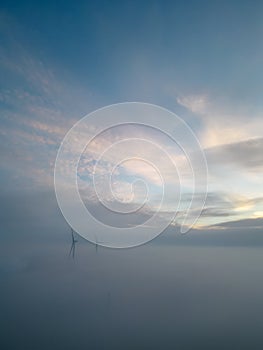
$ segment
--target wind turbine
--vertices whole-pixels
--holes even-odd
[[[71,255],[74,260],[75,254],[75,244],[78,242],[74,235],[74,231],[71,227],[71,232],[72,242],[69,254],[69,258]]]
[[[98,248],[100,244],[110,243],[111,242],[103,241],[98,241],[97,236],[96,234],[95,236],[95,243],[96,255],[98,252]]]

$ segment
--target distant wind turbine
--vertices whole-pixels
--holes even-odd
[[[75,244],[78,242],[76,238],[75,239],[74,231],[71,227],[71,232],[72,242],[69,254],[69,258],[70,257],[72,256],[73,260],[75,256]]]
[[[98,248],[100,244],[104,244],[109,243],[111,242],[103,241],[98,241],[96,234],[95,236],[95,243],[96,253],[98,253]]]

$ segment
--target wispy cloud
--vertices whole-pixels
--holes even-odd
[[[178,96],[176,99],[177,103],[182,106],[194,113],[201,115],[206,114],[210,106],[209,105],[209,100],[207,95],[203,94],[199,95],[186,95]]]
[[[260,138],[263,133],[263,129],[262,112],[253,113],[249,108],[243,109],[238,106],[235,109],[233,106],[229,106],[229,102],[225,99],[221,98],[221,99],[211,96],[211,94],[205,93],[207,94],[183,95],[177,97],[177,103],[181,105],[193,113],[202,122],[202,127],[199,132],[200,139],[202,144],[205,148],[244,141],[253,138]]]
[[[214,147],[206,149],[206,153],[208,160],[210,164],[217,163],[221,163],[227,164],[238,167],[245,170],[255,171],[262,170],[263,166],[263,151],[262,153],[263,145],[263,138],[252,138],[247,140]]]
[[[19,177],[28,183],[28,187],[53,186],[53,169],[57,150],[67,130],[81,117],[91,110],[96,103],[95,95],[91,100],[91,92],[87,87],[83,88],[62,76],[61,71],[55,70],[46,62],[44,63],[35,52],[31,51],[24,45],[19,34],[19,27],[15,21],[7,15],[1,14],[2,23],[0,28],[1,34],[5,39],[0,51],[0,70],[6,79],[0,91],[1,111],[1,130],[0,134],[2,147],[1,158],[1,169],[9,173],[9,188],[16,187],[16,180],[11,180]],[[12,30],[9,29],[12,23]]]
[[[100,97],[95,95],[89,87],[81,85],[61,69],[56,69],[33,52],[25,48],[17,32],[16,25],[10,18],[2,16],[1,32],[6,39],[0,51],[0,71],[4,73],[5,85],[0,91],[1,111],[1,169],[8,172],[8,181],[10,188],[23,178],[28,187],[53,186],[53,171],[57,150],[67,130],[81,117],[99,106]],[[209,225],[216,221],[238,219],[245,217],[260,216],[262,212],[262,177],[263,121],[261,112],[253,114],[234,106],[229,106],[222,97],[215,98],[210,92],[182,93],[178,87],[176,93],[176,103],[185,108],[198,123],[198,127],[193,123],[200,139],[208,160],[210,176],[208,199],[199,223]],[[96,162],[104,151],[125,138],[145,139],[164,147],[181,176],[181,184],[183,191],[182,207],[192,200],[186,193],[191,185],[192,172],[185,156],[176,146],[166,141],[164,136],[146,128],[126,126],[125,130],[111,130],[92,141],[80,161],[78,169],[79,183],[82,189],[88,188],[96,167],[97,175],[108,175],[121,158],[132,148],[128,143],[122,145],[117,152],[106,152],[102,162]],[[123,84],[123,96],[139,96],[150,102],[160,103],[166,100],[168,94],[164,87],[172,83],[166,76],[156,72],[143,55],[139,56],[130,57],[130,66],[138,76],[138,80],[131,79]],[[162,179],[154,168],[142,159],[134,159],[122,163],[115,170],[116,177],[113,182],[116,197],[123,202],[129,202],[132,189],[131,185],[134,179],[140,178],[151,185],[155,192],[162,184]],[[170,188],[180,183],[176,173],[150,144],[146,146],[139,142],[133,142],[132,147],[134,154],[141,154],[142,158],[151,159],[153,164],[158,164]],[[92,123],[76,137],[83,138],[93,133]],[[145,188],[137,186],[136,199],[139,203],[145,194]],[[79,150],[76,141],[76,149],[70,148],[69,158]],[[66,173],[72,164],[65,164]],[[10,31],[10,23],[13,24],[14,31]]]

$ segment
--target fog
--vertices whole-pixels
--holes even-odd
[[[263,311],[262,299],[263,287],[262,273],[263,259],[260,230],[224,231],[191,232],[182,237],[171,228],[159,238],[143,246],[129,249],[112,249],[97,247],[78,236],[75,248],[75,258],[69,255],[71,246],[70,230],[50,194],[26,197],[9,197],[2,211],[0,270],[1,290],[0,306],[1,312],[0,320],[2,337],[2,348],[23,349],[177,349],[262,349]],[[252,237],[258,237],[254,246]]]

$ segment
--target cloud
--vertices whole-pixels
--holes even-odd
[[[263,159],[262,153],[263,145],[263,126],[262,111],[254,109],[241,103],[234,105],[226,97],[220,96],[216,96],[206,93],[207,94],[186,95],[180,95],[178,102],[190,111],[195,117],[200,125],[197,132],[208,162],[209,178],[209,188],[213,191],[227,191],[231,194],[233,203],[233,208],[231,208],[233,215],[237,213],[250,217],[252,214],[251,210],[262,211],[261,203],[253,203],[250,198],[262,197],[262,181]],[[239,199],[237,193],[241,194]]]
[[[10,20],[5,17],[1,29],[5,42],[0,51],[0,69],[5,75],[5,86],[0,92],[0,99],[2,103],[1,116],[1,170],[8,173],[7,180],[8,186],[17,190],[25,185],[29,188],[42,186],[53,187],[53,171],[57,150],[67,130],[82,116],[99,106],[100,97],[95,95],[88,87],[83,87],[57,70],[53,69],[33,52],[26,49],[16,32],[20,30],[15,24],[13,32],[7,24]],[[191,112],[200,124],[198,132],[209,162],[210,172],[211,188],[203,215],[204,221],[209,224],[211,219],[229,218],[240,215],[243,210],[243,215],[252,215],[250,211],[258,213],[262,210],[260,196],[256,198],[253,193],[249,196],[244,195],[245,187],[255,184],[255,180],[250,173],[246,185],[240,182],[240,191],[232,187],[250,171],[259,176],[259,186],[262,182],[261,174],[262,170],[263,128],[262,116],[248,114],[244,111],[236,111],[225,105],[223,100],[216,99],[210,94],[201,92],[196,94],[178,94],[177,103]],[[183,191],[188,191],[191,186],[191,169],[186,158],[176,146],[166,141],[165,136],[150,129],[128,126],[124,129],[113,129],[97,138],[90,144],[79,165],[78,172],[83,181],[88,178],[88,182],[93,174],[96,162],[104,150],[125,138],[147,139],[165,148],[178,169],[181,176]],[[161,187],[162,180],[156,170],[143,160],[124,161],[116,170],[115,189],[118,198],[124,202],[128,202],[131,194],[131,182],[136,178],[141,178],[152,186]],[[128,143],[122,145],[118,152],[108,152],[96,168],[99,175],[107,175],[121,158],[132,148],[135,155],[142,154],[161,170],[161,174],[165,174],[168,186],[178,186],[178,180],[175,168],[171,169],[160,155],[153,147],[142,147],[142,143],[134,142],[131,148]],[[159,92],[153,87],[159,84],[159,71],[154,77],[146,59],[141,70],[147,70],[147,80],[143,71],[136,72],[145,83],[126,87],[122,90],[130,96],[133,89],[145,96],[158,96],[157,100],[151,102],[161,101]],[[93,133],[91,124],[76,137],[76,147],[69,150],[69,162],[64,164],[65,173],[71,168],[70,157],[78,152],[77,140]],[[225,181],[228,181],[229,194],[215,192],[226,188]],[[140,201],[140,195],[144,196],[144,191],[138,187],[136,200]],[[183,206],[192,199],[183,194]],[[229,169],[234,169],[239,173],[232,175]],[[243,198],[234,194],[239,192],[243,194]],[[161,81],[162,86],[170,82]],[[260,193],[260,187],[255,189]]]
[[[237,215],[237,213],[235,213],[232,211],[227,211],[220,208],[204,208],[201,215],[202,219],[204,217],[211,217],[215,218],[220,217],[227,217],[231,216],[232,217],[233,215]]]
[[[214,96],[207,93],[205,94],[189,94],[179,95],[176,99],[178,103],[193,113],[194,116],[200,120],[202,126],[198,132],[203,147],[207,148],[232,143],[236,143],[253,138],[258,138],[262,137],[263,131],[263,126],[262,111],[256,112],[251,108],[238,106],[232,106],[226,98]]]
[[[259,217],[261,212],[258,208],[261,208],[263,204],[263,197],[249,197],[231,192],[209,192],[207,195],[207,199],[205,205],[197,222],[195,228],[206,227],[210,227],[211,225],[215,225],[219,224],[223,221],[231,221],[235,218],[239,220],[249,217],[254,218]],[[185,215],[184,211],[179,211],[176,216],[175,223],[180,223]],[[182,196],[182,203],[188,203],[191,199],[191,194],[185,193]],[[200,210],[194,209],[189,213],[189,217],[194,216]],[[198,197],[200,197],[200,208],[201,204],[202,194],[196,193],[196,202],[198,206]],[[184,205],[180,206],[183,208]]]
[[[253,218],[249,219],[245,219],[234,221],[230,221],[221,223],[214,225],[212,225],[212,228],[222,228],[227,229],[229,228],[246,230],[247,228],[262,229],[263,227],[263,218]]]
[[[221,163],[227,164],[248,170],[258,170],[262,169],[263,165],[263,138],[252,138],[247,140],[219,146],[213,147],[205,150],[206,154],[209,164]]]
[[[179,231],[179,227],[173,226],[168,227],[162,235],[153,241],[153,244],[161,244],[191,246],[208,246],[231,247],[263,247],[263,236],[262,234],[263,222],[252,220],[247,221],[237,220],[230,223],[224,223],[220,225],[216,225],[192,229],[187,235],[180,235]]]
[[[39,56],[25,45],[21,39],[19,26],[14,19],[2,14],[0,31],[4,41],[0,51],[0,71],[5,79],[0,91],[1,111],[1,129],[0,133],[1,141],[1,171],[8,173],[6,186],[11,190],[20,190],[20,185],[24,180],[25,187],[33,188],[41,186],[53,187],[53,169],[57,151],[65,133],[74,123],[91,110],[97,104],[98,100],[88,87],[82,87],[71,78],[69,82],[66,74],[52,68],[47,61],[43,61]]]
[[[157,186],[161,186],[164,180],[169,184],[178,184],[177,170],[180,172],[183,182],[191,178],[191,169],[185,156],[176,143],[172,141],[160,131],[141,125],[128,125],[118,126],[107,130],[101,134],[97,135],[89,144],[82,156],[80,164],[82,174],[85,171],[92,173],[96,170],[100,174],[105,165],[105,174],[112,169],[118,169],[122,170],[123,176],[132,176],[135,178],[140,178]],[[100,162],[95,162],[101,158]]]
[[[178,96],[176,99],[177,103],[182,106],[194,113],[199,114],[205,114],[208,108],[209,104],[208,96],[206,95],[181,95],[183,96]]]

